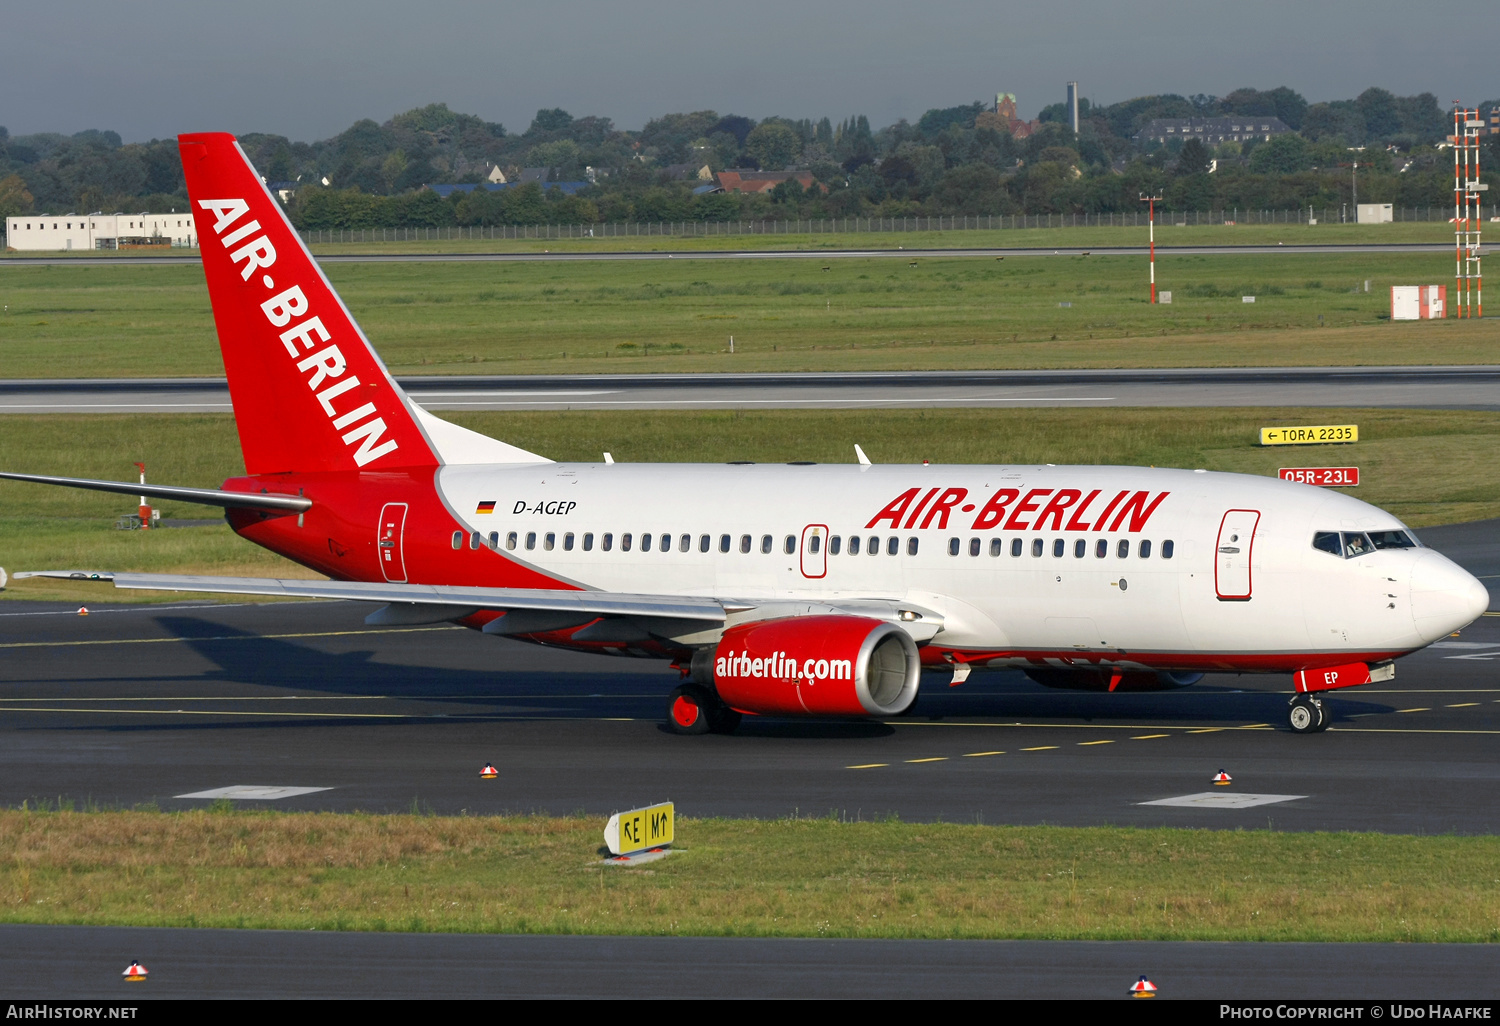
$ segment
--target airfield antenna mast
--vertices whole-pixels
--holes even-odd
[[[1456,318],[1482,317],[1481,218],[1480,192],[1487,191],[1487,185],[1480,182],[1480,161],[1479,134],[1484,125],[1479,110],[1464,108],[1454,102],[1454,134],[1449,138],[1453,146],[1455,165],[1455,301],[1453,305]]]
[[[1157,301],[1157,295],[1155,274],[1154,227],[1154,203],[1162,199],[1161,195],[1148,195],[1143,193],[1139,195],[1141,201],[1148,202],[1148,228],[1150,244],[1150,303],[1154,305]]]

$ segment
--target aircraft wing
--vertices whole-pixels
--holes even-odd
[[[602,616],[664,618],[722,623],[729,612],[744,608],[709,598],[627,594],[597,591],[524,589],[292,579],[248,578],[72,570],[15,573],[16,578],[38,577],[83,580],[108,580],[121,589],[199,592],[277,597],[353,600],[415,606],[442,607],[435,619],[446,620],[476,610],[521,610]],[[384,623],[423,621],[402,617],[379,620]]]

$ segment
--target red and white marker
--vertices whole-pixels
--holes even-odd
[[[1212,782],[1216,785],[1224,786],[1232,783],[1232,778],[1222,769],[1212,778]]]
[[[493,765],[487,762],[481,770],[479,775],[483,779],[494,779],[498,777],[498,771]]]
[[[128,981],[144,981],[148,975],[149,971],[137,961],[133,960],[129,967],[122,973],[122,977]]]
[[[80,616],[85,616],[89,615],[89,611],[87,610],[86,606],[80,606],[76,614]]]
[[[1154,997],[1157,989],[1155,985],[1150,982],[1146,976],[1142,975],[1136,983],[1132,985],[1129,992],[1133,998],[1150,998]]]

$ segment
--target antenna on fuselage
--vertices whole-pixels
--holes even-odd
[[[615,461],[611,453],[607,451],[603,453],[604,461],[606,465],[613,465]]]
[[[855,444],[854,448],[860,465],[864,466],[868,466],[872,465],[870,460],[860,445]]]

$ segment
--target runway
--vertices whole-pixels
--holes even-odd
[[[1492,834],[1500,827],[1500,683],[1500,616],[1486,616],[1456,637],[1399,662],[1396,680],[1330,696],[1336,723],[1323,735],[1295,736],[1281,726],[1286,680],[1218,675],[1182,692],[1118,696],[1047,691],[1014,674],[977,674],[958,689],[928,674],[914,715],[886,722],[814,722],[750,718],[735,736],[679,737],[662,728],[664,697],[677,679],[664,665],[546,650],[445,626],[364,628],[365,607],[344,603],[113,605],[100,600],[85,618],[57,604],[0,603],[0,804],[65,800],[196,809],[208,801],[183,795],[237,785],[320,789],[240,806],[311,810],[409,811],[413,802],[436,813],[542,812],[604,816],[619,808],[670,797],[684,816],[870,816],[893,812],[915,821]],[[816,940],[736,938],[477,936],[0,925],[0,993],[16,999],[222,997],[1120,997],[1138,974],[1149,974],[1163,997],[1227,1000],[1470,998],[1500,997],[1499,955],[1488,945]],[[1485,579],[1500,610],[1500,520],[1424,530],[1421,537]],[[1281,796],[1282,801],[1241,809],[1142,804],[1206,791],[1217,769],[1230,769],[1236,793]],[[153,970],[138,992],[118,979],[131,957]],[[494,782],[476,776],[485,760],[501,770]]]
[[[0,925],[0,994],[7,998],[102,999],[117,1001],[171,998],[679,998],[1037,998],[1126,999],[1126,989],[1143,973],[1158,987],[1158,998],[1251,1002],[1297,999],[1368,1001],[1450,997],[1483,1001],[1500,997],[1494,945],[1169,942],[928,941],[658,937],[531,936],[268,931]],[[152,971],[143,984],[123,984],[118,975],[132,957]]]
[[[690,250],[570,252],[340,254],[315,256],[320,264],[355,263],[407,263],[641,261],[676,259],[691,260],[821,260],[886,258],[917,259],[1076,256],[1137,256],[1149,253],[1148,246],[1067,246],[1059,247],[1011,247],[932,249],[739,250],[696,251]],[[1156,245],[1156,253],[1169,256],[1364,253],[1451,253],[1450,243],[1374,243],[1370,244],[1180,246]],[[165,266],[201,263],[199,256],[83,257],[49,256],[0,258],[0,266]]]
[[[413,398],[431,410],[842,409],[1085,407],[1207,407],[1258,406],[1360,407],[1500,410],[1500,365],[1298,368],[1223,368],[757,374],[689,374],[403,377],[397,379]],[[0,380],[0,413],[115,413],[226,412],[232,409],[223,378]]]
[[[199,807],[204,800],[179,796],[236,785],[324,789],[273,801],[278,808],[408,811],[414,798],[437,813],[576,812],[602,816],[636,802],[670,796],[688,816],[899,815],[906,819],[997,823],[1114,824],[1437,833],[1491,833],[1500,827],[1500,766],[1492,756],[1500,733],[1500,617],[1486,617],[1454,638],[1399,662],[1396,680],[1333,695],[1334,727],[1324,735],[1298,736],[1283,729],[1286,679],[1217,675],[1181,692],[1110,695],[1049,691],[1014,673],[977,674],[960,688],[928,674],[913,714],[890,722],[751,719],[733,736],[678,737],[663,728],[664,700],[677,678],[665,665],[547,650],[443,625],[390,629],[363,627],[364,607],[345,603],[109,606],[104,587],[88,618],[63,608],[7,603],[0,610],[0,803],[63,797],[126,806],[155,801],[165,808]],[[1141,804],[1204,791],[1211,775],[1223,766],[1246,792],[1304,796],[1251,809],[1208,809]],[[1500,582],[1494,521],[1426,532],[1439,546],[1481,553],[1468,564],[1492,585]],[[500,768],[497,782],[477,778],[485,760]]]

